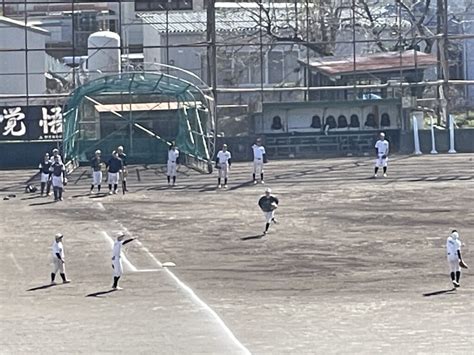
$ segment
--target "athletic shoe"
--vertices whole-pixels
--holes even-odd
[[[277,224],[278,223],[276,219],[274,218],[273,217],[271,221],[275,224]]]
[[[456,281],[454,280],[452,281],[455,288],[457,288],[461,285]]]
[[[261,180],[261,184],[265,184],[264,180]]]
[[[387,175],[386,172],[385,174],[384,172],[383,177],[385,177],[386,179]]]
[[[267,231],[263,231],[262,235],[266,235],[267,233]]]
[[[227,183],[226,185],[225,183],[224,188],[227,189],[228,187]]]
[[[117,290],[122,290],[124,289],[118,286],[114,287],[112,287],[112,289]]]
[[[53,281],[49,284],[53,286],[57,284],[55,283],[57,282]]]
[[[108,194],[111,195],[114,193],[111,191],[109,191]]]
[[[222,185],[220,184],[218,184],[217,188],[220,189],[222,188]]]
[[[72,281],[68,279],[64,281],[63,280],[63,284],[66,284],[71,282]]]
[[[255,185],[258,183],[255,179],[253,182],[254,186]]]
[[[373,177],[376,178],[379,176],[376,174],[375,173]]]
[[[62,196],[59,200],[59,201],[63,201],[63,200]]]
[[[115,190],[114,189],[113,194],[117,194],[117,190]]]

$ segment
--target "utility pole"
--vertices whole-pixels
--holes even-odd
[[[448,117],[449,77],[449,66],[448,43],[448,0],[437,0],[437,26],[438,48],[438,62],[440,63],[438,67],[438,78],[443,80],[443,82],[439,87],[439,95],[442,120],[448,125]],[[440,118],[438,115],[438,124],[440,124]]]
[[[218,130],[217,109],[217,80],[216,37],[216,30],[215,7],[215,0],[207,0],[207,29],[206,33],[207,53],[207,85],[211,88],[214,99],[214,110],[213,114],[215,118],[215,134],[217,135]]]

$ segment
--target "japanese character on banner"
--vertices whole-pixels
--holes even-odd
[[[62,128],[63,121],[62,108],[60,107],[54,107],[50,109],[48,114],[48,110],[45,106],[42,109],[42,118],[39,123],[40,127],[43,127],[43,134],[62,134]]]
[[[3,134],[4,136],[11,135],[16,137],[20,137],[26,135],[26,126],[23,121],[25,118],[25,114],[21,111],[21,107],[17,107],[13,108],[6,108],[3,110],[3,114],[0,114],[0,124],[4,121],[6,122]]]

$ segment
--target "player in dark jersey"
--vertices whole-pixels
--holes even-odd
[[[123,167],[121,171],[120,170],[122,185],[123,193],[128,192],[126,184],[128,174],[127,165],[127,156],[124,152],[124,150],[123,146],[119,146],[117,149],[118,157],[122,160],[123,164]]]
[[[39,165],[40,174],[41,188],[41,197],[42,195],[43,197],[45,188],[46,188],[46,195],[48,196],[50,195],[51,181],[51,175],[50,168],[52,164],[48,153],[46,153],[44,157],[44,159]]]
[[[279,202],[278,198],[277,198],[271,194],[271,189],[267,188],[265,191],[265,195],[259,199],[258,204],[265,216],[266,222],[265,229],[263,233],[265,235],[270,227],[270,222],[277,223],[274,214],[275,211],[278,206]]]

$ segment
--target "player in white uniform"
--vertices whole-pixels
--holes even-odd
[[[389,143],[385,138],[385,133],[381,132],[379,136],[379,140],[377,141],[375,145],[376,153],[377,157],[375,165],[375,170],[374,177],[377,177],[379,168],[382,167],[383,169],[383,177],[387,177],[388,156],[389,152]]]
[[[451,280],[453,284],[456,288],[460,286],[460,282],[461,272],[460,263],[463,263],[461,252],[461,242],[459,238],[459,233],[454,229],[451,234],[447,239],[446,245],[447,253],[447,259],[450,271]]]
[[[90,189],[90,194],[92,194],[94,189],[94,186],[97,186],[97,190],[99,194],[100,193],[101,187],[102,177],[103,179],[102,173],[102,169],[105,164],[103,162],[101,158],[101,151],[96,149],[94,159],[93,157],[91,161],[92,177],[92,181]]]
[[[262,145],[261,138],[257,138],[256,142],[252,147],[254,160],[253,161],[253,183],[257,185],[256,175],[260,173],[260,179],[262,184],[264,184],[264,163],[266,163],[267,162],[265,149]]]
[[[55,284],[55,277],[57,272],[59,271],[61,277],[64,283],[68,283],[71,281],[66,278],[65,271],[65,258],[63,243],[62,244],[63,235],[59,233],[55,235],[55,241],[53,242],[52,249],[53,266],[53,270],[51,274],[51,284]]]
[[[174,143],[173,143],[170,148],[168,152],[167,171],[167,177],[168,185],[171,185],[171,176],[173,180],[173,181],[172,185],[175,186],[176,184],[177,167],[179,156],[179,152]]]
[[[231,153],[226,149],[228,148],[226,144],[223,144],[222,150],[219,151],[217,155],[216,162],[216,167],[218,170],[218,188],[222,187],[221,183],[221,179],[224,178],[224,188],[227,188],[228,177],[228,173],[231,165]]]
[[[112,287],[114,290],[118,290],[122,289],[118,286],[118,282],[123,273],[123,267],[121,257],[121,252],[122,246],[134,240],[136,238],[131,238],[124,241],[125,235],[121,232],[117,234],[117,238],[113,246],[112,262],[113,274],[113,283]]]
[[[55,147],[52,151],[52,155],[50,160],[52,164],[53,162],[54,164],[54,162],[57,157],[62,164],[62,158],[60,154],[59,155],[59,150],[56,148]]]

